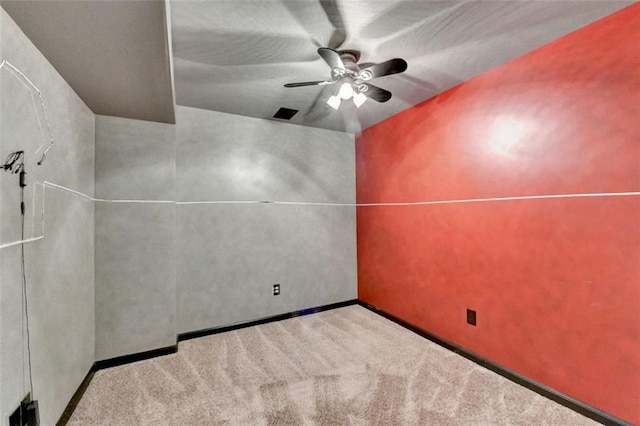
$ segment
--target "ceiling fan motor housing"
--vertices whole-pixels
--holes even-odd
[[[360,52],[353,50],[343,50],[338,52],[343,63],[345,67],[348,72],[352,77],[356,77],[359,72],[359,68],[357,62],[360,57]]]

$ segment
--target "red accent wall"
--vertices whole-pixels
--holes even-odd
[[[547,386],[628,421],[640,423],[640,195],[482,201],[427,205],[358,207],[358,266],[360,299]],[[547,195],[640,192],[640,4],[636,4],[476,78],[370,128],[356,138],[358,203],[458,200]],[[477,328],[466,324],[466,308],[477,310]]]

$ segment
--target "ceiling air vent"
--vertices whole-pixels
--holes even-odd
[[[276,118],[280,119],[289,120],[299,111],[294,109],[283,108],[281,107],[276,113],[273,117]]]

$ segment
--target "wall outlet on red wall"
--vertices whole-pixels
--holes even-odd
[[[476,326],[476,311],[469,309],[467,309],[467,323],[471,325]]]

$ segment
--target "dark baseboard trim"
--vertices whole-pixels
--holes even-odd
[[[103,369],[176,353],[178,350],[178,344],[170,346],[129,355],[122,356],[95,362],[72,397],[55,426],[65,426],[71,417],[74,411],[89,385],[96,371]],[[181,341],[257,325],[296,317],[352,305],[359,303],[357,299],[350,300],[282,314],[233,325],[185,333],[178,335],[178,341]]]
[[[604,425],[619,426],[631,426],[631,424],[578,400],[563,394],[533,380],[521,375],[451,342],[441,338],[419,327],[413,325],[395,316],[359,300],[356,302],[361,306],[392,321],[397,324],[421,336],[494,372],[508,379],[553,401],[583,415]]]
[[[239,323],[226,326],[218,327],[183,333],[178,335],[178,342],[182,341],[235,330],[239,329],[297,317],[352,305],[359,303],[357,299],[353,299],[345,301],[321,306],[272,316],[246,322]]]
[[[67,405],[61,416],[55,426],[62,426],[66,425],[78,404],[88,387],[95,373],[93,366],[92,366]]]
[[[177,352],[178,348],[177,344],[175,345],[169,346],[148,351],[132,354],[95,362],[91,370],[94,371],[126,364],[162,356],[173,354]]]

